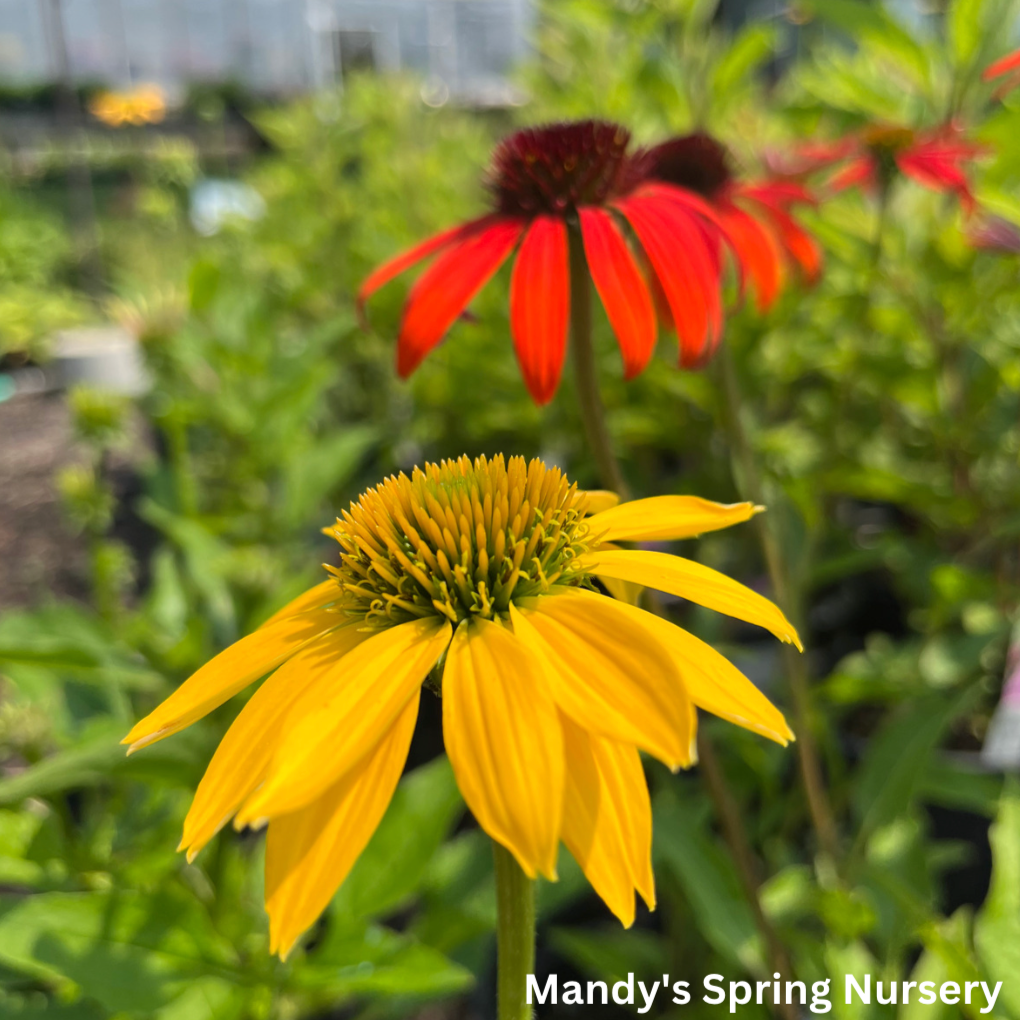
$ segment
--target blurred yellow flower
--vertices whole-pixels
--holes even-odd
[[[128,91],[120,92],[104,91],[93,97],[89,103],[89,110],[97,119],[111,127],[120,127],[124,125],[140,126],[146,124],[153,124],[162,121],[166,114],[166,100],[161,88],[153,84],[145,84]]]
[[[639,749],[675,769],[695,762],[696,705],[783,744],[793,737],[780,712],[724,657],[688,632],[632,604],[603,595],[593,580],[612,588],[654,587],[768,629],[784,641],[800,644],[792,626],[770,601],[712,569],[668,553],[618,548],[614,542],[682,539],[744,521],[759,509],[748,503],[723,505],[688,496],[661,496],[620,505],[610,493],[585,493],[540,461],[497,457],[448,461],[389,478],[363,495],[330,529],[342,549],[332,575],[206,664],[126,736],[131,751],[179,731],[271,671],[220,743],[196,794],[180,842],[191,860],[231,817],[236,827],[268,823],[265,888],[272,950],[284,956],[330,901],[382,818],[405,765],[424,683],[441,694],[445,745],[460,789],[483,830],[512,853],[526,874],[554,878],[559,841],[575,856],[594,888],[626,926],[634,921],[634,890],[654,907],[650,806]]]

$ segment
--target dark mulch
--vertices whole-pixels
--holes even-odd
[[[49,598],[86,599],[88,594],[86,549],[65,522],[55,483],[55,473],[75,459],[70,416],[62,395],[25,395],[0,403],[0,610],[36,604]]]

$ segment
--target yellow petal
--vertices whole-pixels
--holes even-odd
[[[285,959],[300,935],[316,921],[352,868],[385,813],[403,769],[416,722],[420,695],[415,691],[379,744],[339,781],[302,810],[275,818],[269,824],[266,843],[265,882],[266,907],[270,918],[270,950]]]
[[[450,642],[451,626],[446,620],[430,619],[407,622],[373,634],[323,672],[293,704],[264,785],[249,797],[234,819],[237,826],[295,811],[310,803],[341,778],[381,739]]]
[[[331,578],[324,581],[305,592],[280,609],[265,621],[261,626],[265,627],[287,617],[294,616],[336,602],[340,596],[340,590],[337,581]]]
[[[622,606],[623,611],[647,628],[673,658],[688,693],[694,704],[705,710],[784,745],[795,738],[783,715],[737,667],[712,647],[673,623],[636,607]],[[592,593],[580,592],[582,596],[598,597]]]
[[[608,509],[617,505],[620,501],[619,495],[614,492],[607,490],[587,490],[583,493],[587,498],[587,515],[593,515],[598,514]]]
[[[521,608],[511,607],[511,618],[515,632],[546,666],[546,682],[556,704],[586,730],[645,749],[673,769],[692,763],[692,737],[689,724],[689,701],[673,660],[646,629],[621,612],[618,603],[608,597],[588,592],[588,598],[579,598],[576,589],[561,589],[559,593],[523,602]]]
[[[502,625],[482,620],[460,623],[450,648],[443,677],[443,731],[447,752],[462,794],[482,829],[512,852],[524,871],[532,878],[538,872],[554,879],[560,828],[564,775],[562,734],[557,710],[543,681],[542,668],[514,634]]]
[[[616,600],[632,605],[638,605],[642,594],[645,590],[643,586],[634,584],[611,577],[605,577],[595,574],[596,578],[601,582],[612,597]]]
[[[578,567],[600,576],[613,577],[669,593],[753,624],[766,628],[783,641],[795,644],[798,649],[804,650],[795,629],[771,601],[723,574],[696,562],[665,553],[640,550],[599,550],[579,559]]]
[[[655,906],[654,880],[651,863],[652,814],[646,782],[638,753],[633,746],[620,744],[588,733],[562,715],[567,771],[564,798],[562,838],[595,890],[625,926],[630,928],[634,919],[634,889],[638,889],[650,908]]]
[[[231,645],[203,666],[151,713],[135,725],[122,742],[130,745],[128,753],[183,729],[222,704],[252,682],[271,671],[309,642],[345,622],[345,617],[325,609],[317,609],[281,619],[266,625]]]
[[[369,636],[354,623],[349,623],[304,647],[273,673],[246,704],[220,743],[199,785],[185,821],[180,849],[187,849],[189,862],[229,819],[249,794],[263,781],[283,731],[282,726],[289,711],[313,682],[339,659]]]
[[[706,532],[725,528],[745,521],[765,508],[746,502],[727,505],[688,495],[666,495],[637,500],[617,505],[596,514],[588,519],[593,534],[603,534],[606,541],[658,541],[691,538]]]
[[[645,590],[643,586],[634,584],[614,578],[601,576],[596,574],[597,579],[614,599],[633,605],[638,605]],[[617,549],[621,547],[609,542],[605,542],[598,545],[599,550],[608,549]]]

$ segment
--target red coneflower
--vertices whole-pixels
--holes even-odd
[[[730,154],[726,147],[710,135],[699,132],[672,139],[649,150],[641,158],[643,175],[648,179],[682,187],[703,197],[714,211],[726,242],[732,250],[742,275],[750,279],[754,287],[759,309],[764,312],[773,304],[781,289],[786,271],[791,265],[798,266],[808,281],[813,282],[821,270],[821,252],[815,241],[796,221],[790,211],[795,204],[812,204],[814,199],[802,185],[785,181],[767,181],[755,184],[740,182],[733,176]],[[682,350],[681,363],[691,365],[703,362],[712,351]]]
[[[398,339],[397,366],[400,376],[408,377],[442,338],[477,293],[516,248],[510,287],[511,330],[517,357],[528,389],[537,404],[546,404],[557,390],[564,362],[571,304],[571,247],[577,265],[583,259],[619,343],[628,380],[643,370],[654,349],[657,332],[655,308],[640,264],[648,263],[661,287],[683,344],[697,350],[716,343],[721,329],[720,265],[715,215],[699,195],[679,187],[644,182],[628,152],[630,132],[614,123],[590,120],[521,130],[499,143],[487,180],[495,208],[488,214],[434,236],[376,269],[363,283],[358,294],[359,309],[376,290],[408,268],[431,256],[438,256],[411,289],[404,308]],[[641,249],[638,262],[622,227],[626,224]]]
[[[1000,97],[1015,88],[1020,82],[1020,50],[1017,50],[995,61],[984,70],[981,78],[985,81],[991,81],[1005,76],[1005,81],[996,89],[995,96]]]
[[[828,167],[839,167],[826,183],[834,193],[857,185],[869,191],[878,191],[887,186],[898,172],[931,190],[955,194],[968,215],[976,206],[966,165],[984,152],[982,147],[965,139],[960,128],[954,125],[923,133],[907,127],[876,125],[861,132],[832,142],[812,143],[801,148],[793,165],[786,164],[783,171],[796,175],[809,173]]]

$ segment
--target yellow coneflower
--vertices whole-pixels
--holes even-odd
[[[793,627],[770,601],[712,569],[667,553],[619,548],[616,542],[682,539],[744,521],[759,509],[748,503],[724,505],[689,496],[661,496],[619,505],[612,494],[583,492],[541,461],[499,457],[452,460],[387,479],[363,495],[330,529],[340,546],[339,566],[327,568],[332,575],[206,664],[124,738],[132,751],[187,727],[260,677],[272,674],[246,704],[220,744],[196,793],[180,842],[191,860],[231,817],[236,827],[268,823],[265,888],[272,950],[284,956],[324,909],[374,832],[400,778],[415,725],[422,683],[442,695],[445,745],[461,792],[482,828],[511,853],[527,875],[554,878],[559,841],[575,856],[596,891],[626,926],[633,922],[635,890],[654,907],[650,806],[639,749],[677,769],[695,760],[696,705],[783,744],[793,737],[781,714],[726,658],[678,626],[600,591],[652,587],[767,628],[783,641],[799,643]]]
[[[92,98],[89,104],[89,110],[97,119],[111,127],[120,127],[126,124],[136,126],[161,122],[166,114],[166,100],[162,90],[158,85],[146,84],[124,92],[103,91]]]

